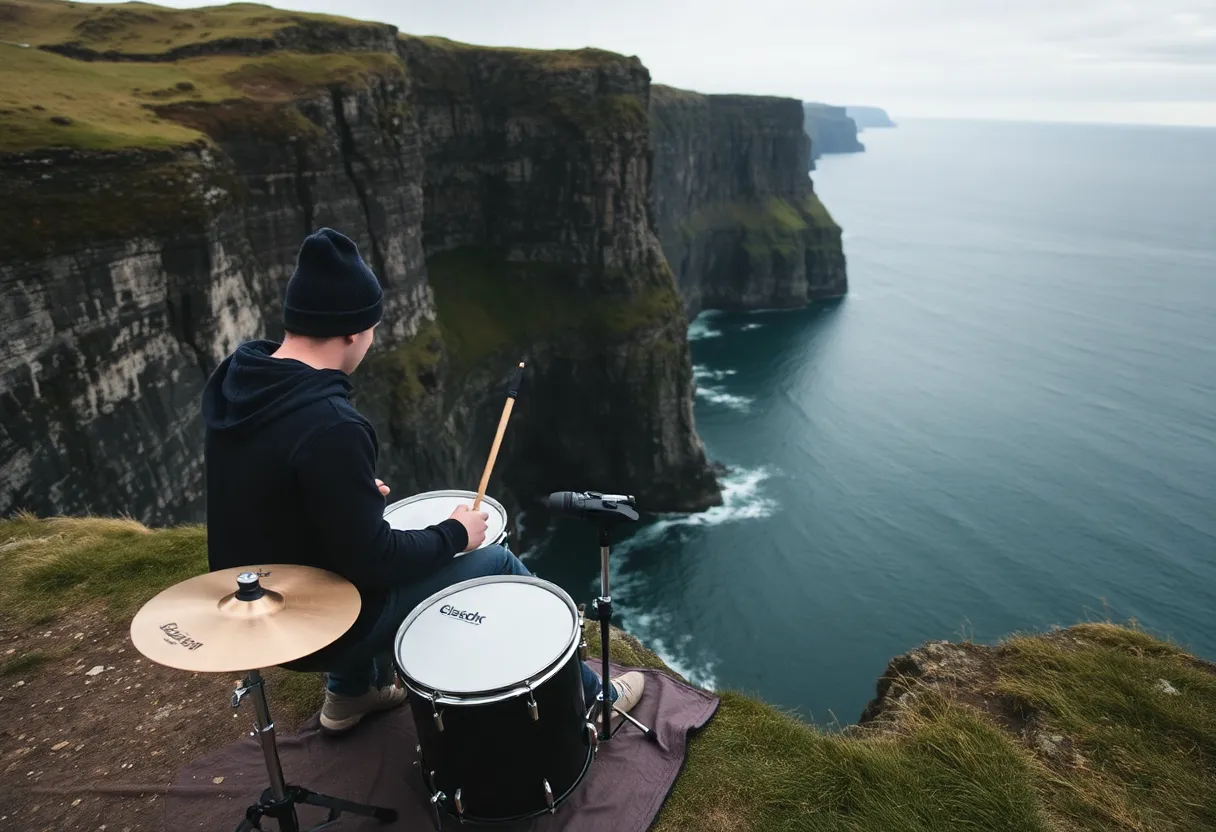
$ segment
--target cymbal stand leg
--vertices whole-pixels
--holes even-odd
[[[287,798],[287,788],[276,746],[274,723],[270,716],[264,688],[264,682],[258,670],[250,670],[247,674],[242,687],[233,692],[232,707],[238,707],[242,698],[247,695],[252,695],[254,708],[254,731],[251,735],[257,738],[261,747],[270,780],[269,794],[275,803],[282,804]],[[277,816],[281,832],[299,832],[299,823],[293,806],[289,802],[285,811]]]
[[[235,709],[246,695],[253,695],[255,737],[259,740],[270,778],[270,787],[264,791],[258,803],[246,809],[246,818],[235,832],[249,832],[262,829],[261,820],[264,816],[278,820],[279,832],[301,832],[295,806],[301,803],[329,809],[327,820],[307,831],[314,832],[329,827],[338,822],[342,812],[374,818],[382,822],[393,822],[397,816],[397,810],[358,803],[318,793],[302,787],[286,784],[277,750],[274,723],[270,716],[264,688],[264,681],[257,670],[248,671],[242,687],[235,689],[232,698],[232,705]]]

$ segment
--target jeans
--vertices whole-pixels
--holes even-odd
[[[456,557],[444,567],[421,581],[395,587],[390,593],[380,617],[366,637],[349,650],[350,659],[339,663],[328,671],[327,689],[336,695],[361,696],[373,687],[382,687],[392,683],[395,671],[392,653],[392,644],[400,626],[418,604],[439,590],[465,580],[499,574],[528,576],[532,574],[516,556],[500,545],[491,545]],[[585,699],[589,706],[602,689],[600,679],[584,661],[581,666]],[[614,686],[609,695],[610,702],[616,700],[617,692]]]

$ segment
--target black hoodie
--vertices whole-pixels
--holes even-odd
[[[296,360],[270,357],[279,345],[267,340],[243,344],[215,370],[205,389],[201,406],[206,427],[205,456],[208,558],[210,569],[273,563],[303,564],[330,570],[350,580],[361,591],[362,607],[358,621],[347,635],[354,638],[379,615],[388,588],[422,577],[448,562],[468,544],[467,533],[458,520],[450,519],[422,530],[395,530],[383,519],[385,501],[374,481],[378,446],[374,427],[356,411],[348,398],[353,388],[349,376],[340,370],[318,370]]]

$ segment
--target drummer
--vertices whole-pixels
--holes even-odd
[[[488,514],[461,505],[448,519],[424,529],[404,531],[391,528],[383,515],[388,486],[375,477],[378,448],[376,430],[351,404],[352,375],[370,348],[382,314],[383,290],[351,239],[327,227],[305,238],[288,285],[283,309],[284,341],[256,340],[239,345],[213,372],[203,394],[208,555],[210,570],[264,563],[294,563],[327,569],[349,579],[360,591],[363,603],[357,620],[340,639],[318,652],[285,666],[293,670],[327,672],[327,688],[320,720],[326,730],[340,732],[352,728],[367,714],[395,707],[406,700],[405,690],[396,685],[390,647],[397,629],[413,608],[436,591],[463,580],[497,574],[530,575],[520,560],[501,546],[484,546]],[[609,696],[619,710],[629,711],[642,695],[644,676],[634,671],[615,678]],[[600,678],[584,662],[583,681],[588,703],[601,691]]]

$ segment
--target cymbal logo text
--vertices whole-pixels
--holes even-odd
[[[167,636],[166,640],[170,640],[190,650],[194,650],[202,646],[202,642],[193,639],[178,629],[176,623],[167,623],[160,626],[160,630]]]

